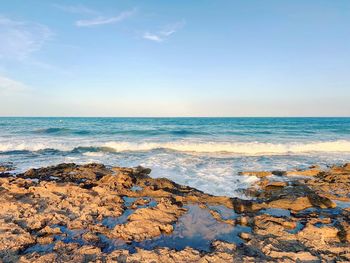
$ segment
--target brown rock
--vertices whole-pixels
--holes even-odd
[[[241,172],[238,174],[245,176],[255,176],[259,178],[262,178],[273,175],[272,172],[264,171],[244,171],[246,172]]]
[[[251,235],[249,233],[243,232],[242,233],[241,232],[239,236],[243,239],[246,240],[250,240],[251,239]]]
[[[267,175],[285,175],[283,172],[263,172],[258,176],[263,177],[251,192],[255,198],[251,200],[209,195],[190,187],[179,185],[167,179],[155,179],[148,176],[150,170],[142,167],[109,169],[102,165],[96,164],[85,165],[61,164],[62,165],[30,170],[15,177],[4,174],[0,178],[0,258],[5,262],[185,262],[292,262],[296,261],[317,262],[322,260],[326,262],[345,261],[349,259],[350,252],[349,241],[349,211],[336,207],[332,199],[349,201],[350,177],[350,164],[342,166],[335,166],[325,171],[315,172],[320,167],[312,167],[308,170],[309,178],[293,178],[292,182],[272,181]],[[190,247],[177,251],[168,247],[150,250],[136,249],[133,253],[120,249],[104,252],[106,248],[142,241],[152,242],[152,238],[171,233],[175,223],[177,231],[172,235],[178,235],[178,226],[185,227],[186,231],[181,233],[187,237],[198,235],[212,244],[210,252],[200,251]],[[230,233],[236,223],[251,227],[251,233],[244,232],[239,235],[246,241],[239,246],[221,241],[214,241],[220,231]],[[209,209],[210,205],[222,205],[241,214],[236,220],[224,220],[219,212]],[[270,215],[260,209],[278,208],[291,210],[291,216]],[[45,247],[52,244],[53,250],[23,254],[27,248],[36,244]],[[157,207],[147,207],[150,198],[157,200]],[[135,198],[127,208],[124,200],[125,196]],[[142,187],[141,191],[131,191],[133,186]],[[62,232],[55,224],[66,228]],[[303,210],[312,206],[314,210]],[[114,220],[117,226],[112,228]],[[65,239],[65,243],[56,239]],[[189,209],[187,213],[183,205]],[[125,215],[129,215],[125,223]],[[106,222],[112,222],[110,227]]]
[[[304,176],[316,176],[320,174],[321,172],[321,170],[319,166],[313,166],[308,169],[302,170],[298,170],[288,171],[287,170],[286,175],[291,176],[295,175]]]
[[[158,236],[164,233],[169,233],[173,231],[172,223],[176,221],[186,210],[180,207],[168,199],[162,199],[156,207],[152,208],[144,208],[136,210],[135,212],[128,217],[128,222],[123,225],[117,225],[114,229],[112,235],[121,238],[125,240],[132,240],[141,241],[145,239]]]

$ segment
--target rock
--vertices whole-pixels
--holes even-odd
[[[273,175],[272,172],[264,171],[248,171],[244,172],[240,172],[239,175],[248,176],[255,176],[259,178],[263,178],[268,176],[272,176]]]
[[[237,221],[237,224],[241,225],[246,226],[250,225],[252,223],[252,219],[250,217],[246,216],[242,216],[238,218],[237,217],[236,223]]]
[[[4,262],[14,262],[19,252],[28,246],[35,243],[35,239],[31,235],[30,233],[24,230],[24,229],[13,223],[9,223],[2,219],[0,219],[0,259],[4,260]]]
[[[262,236],[274,235],[275,236],[282,236],[286,237],[290,234],[286,231],[292,229],[296,228],[296,223],[287,219],[275,217],[265,214],[261,215],[255,216],[254,221],[254,233],[256,233]]]
[[[316,176],[320,174],[321,172],[321,170],[319,166],[313,166],[308,169],[303,170],[299,170],[287,171],[286,174],[288,176],[298,175],[301,176]]]
[[[117,225],[114,229],[112,233],[113,236],[127,240],[143,241],[142,240],[158,236],[164,233],[171,233],[173,229],[172,223],[176,221],[186,210],[180,207],[168,199],[162,199],[159,204],[155,207],[151,208],[142,208],[137,210],[132,214],[128,218],[128,223],[121,225]]]
[[[97,181],[105,175],[111,172],[104,165],[100,164],[89,164],[80,166],[73,163],[68,164],[58,164],[60,165],[36,169],[31,169],[23,174],[19,174],[18,177],[27,178],[36,178],[41,180],[50,181],[57,181],[72,182],[77,183],[89,181]]]
[[[242,233],[241,232],[239,236],[243,239],[246,240],[250,240],[251,239],[251,235],[249,233],[243,232]]]
[[[40,237],[36,239],[36,242],[39,244],[50,244],[54,242],[54,237],[50,236],[46,236],[44,237]]]
[[[275,259],[280,259],[284,260],[289,259],[293,261],[294,262],[316,262],[320,262],[320,259],[309,252],[286,252],[274,251],[270,251],[267,255]]]
[[[56,227],[50,228],[52,227],[47,226],[45,227],[39,231],[38,230],[38,235],[42,236],[51,235],[55,235],[60,234],[62,233],[60,229],[61,228]]]
[[[314,239],[315,239],[315,235],[316,236],[320,238],[319,241],[323,240],[332,239],[337,239],[338,234],[339,230],[337,228],[333,227],[323,226],[325,227],[317,227],[313,225],[309,224],[297,235],[305,237],[307,239],[311,238]]]
[[[239,175],[248,176],[255,176],[259,178],[263,178],[274,175],[278,176],[282,176],[286,175],[286,172],[284,171],[274,170],[276,171],[249,171],[239,172]]]
[[[15,169],[12,163],[0,163],[0,173],[4,173],[6,172],[13,171]]]
[[[345,221],[339,223],[340,232],[338,233],[339,235],[339,237],[342,242],[346,242],[350,243],[350,223]]]
[[[299,197],[295,199],[288,198],[280,199],[269,202],[267,206],[265,207],[278,208],[292,210],[296,211],[300,211],[314,206],[322,208],[332,208],[336,207],[336,204],[332,201],[327,198],[323,198],[318,196],[310,196],[308,197]]]
[[[228,253],[232,254],[236,251],[237,247],[236,245],[231,243],[220,241],[215,241],[211,244],[215,251]]]
[[[142,167],[130,168],[108,168],[100,164],[77,165],[72,163],[31,170],[15,176],[2,172],[0,179],[0,257],[3,262],[263,262],[321,262],[350,261],[349,233],[350,211],[346,204],[350,197],[350,164],[335,166],[323,171],[318,167],[311,167],[307,170],[294,170],[303,173],[304,177],[294,177],[287,183],[284,178],[269,177],[269,175],[285,176],[289,173],[278,171],[249,172],[245,175],[255,175],[262,179],[245,194],[251,194],[252,200],[209,195],[191,187],[179,185],[165,178],[156,179],[149,176],[150,170]],[[211,206],[224,206],[233,213],[233,219],[225,219],[220,210],[211,209]],[[157,242],[153,249],[144,249],[139,246],[146,247],[153,242]],[[236,235],[241,238],[239,244],[234,243]],[[337,207],[333,200],[342,200]],[[226,238],[232,243],[216,240]],[[182,246],[182,242],[188,242],[188,247]]]

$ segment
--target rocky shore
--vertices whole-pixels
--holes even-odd
[[[282,171],[242,171],[241,176],[255,176],[261,178],[256,184],[244,192],[251,200],[209,195],[191,187],[179,185],[167,179],[152,179],[150,169],[140,167],[132,168],[108,167],[101,164],[90,164],[84,165],[66,164],[31,170],[21,174],[12,174],[10,164],[0,166],[0,262],[269,262],[323,262],[350,261],[350,164],[325,168],[314,166],[306,170]]]

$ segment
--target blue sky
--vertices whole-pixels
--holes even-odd
[[[279,1],[263,0],[237,1],[233,0],[169,1],[160,0],[136,1],[76,1],[12,0],[1,2],[0,10],[0,115],[5,116],[350,116],[350,1],[294,0]]]

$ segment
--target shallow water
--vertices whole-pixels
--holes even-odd
[[[267,208],[269,209],[264,209],[259,212],[270,215],[274,217],[290,217],[291,215],[290,211],[285,209],[275,208]]]
[[[219,240],[239,244],[244,242],[239,238],[238,234],[242,232],[251,232],[250,227],[238,226],[233,226],[226,223],[220,222],[213,218],[208,209],[203,209],[196,205],[189,205],[184,207],[188,209],[188,212],[181,217],[175,225],[173,233],[169,235],[163,235],[154,239],[141,242],[137,245],[146,249],[152,249],[156,247],[168,247],[174,249],[181,250],[188,246],[203,251],[210,251],[210,244],[215,240]]]
[[[126,223],[129,216],[134,213],[135,210],[141,208],[155,207],[158,203],[153,199],[148,197],[140,198],[149,201],[144,205],[139,205],[134,209],[130,208],[130,206],[139,198],[123,197],[124,203],[124,204],[127,208],[120,217],[107,217],[102,220],[102,225],[103,225],[111,229],[115,227],[117,225]]]
[[[139,242],[128,243],[120,239],[115,238],[111,239],[102,234],[98,234],[103,252],[109,253],[118,249],[126,249],[131,252],[135,252],[137,247],[142,248],[147,250],[151,250],[157,247],[167,247],[172,249],[181,250],[188,246],[201,251],[210,251],[212,242],[216,240],[224,241],[237,244],[242,244],[243,240],[239,238],[239,234],[243,232],[249,233],[253,230],[249,227],[237,225],[235,226],[222,222],[218,221],[212,216],[207,208],[201,208],[197,205],[186,205],[187,212],[179,218],[179,220],[173,225],[174,231],[170,234],[162,234],[161,236]],[[84,229],[71,230],[64,226],[58,225],[53,225],[52,228],[59,227],[62,233],[54,236],[54,243],[47,245],[37,244],[27,248],[23,254],[36,252],[41,253],[47,253],[52,251],[56,242],[61,241],[65,243],[77,243],[81,245],[89,245],[89,242],[83,239],[82,235],[88,231]],[[128,216],[134,211],[131,209],[127,209],[122,216],[115,218],[105,218],[101,223],[109,228],[113,228],[118,224],[126,223]],[[217,206],[217,208],[223,218],[229,214],[230,209]],[[233,211],[230,217],[236,216]]]
[[[85,163],[90,162],[101,162],[108,165],[123,166],[134,166],[141,165],[152,168],[152,177],[166,177],[181,184],[185,184],[215,195],[241,196],[239,189],[248,187],[256,178],[239,176],[237,172],[251,170],[282,170],[294,168],[304,168],[314,164],[339,164],[350,161],[350,118],[0,118],[0,162],[13,162],[19,172],[30,168],[57,164],[63,162]]]
[[[101,240],[104,244],[104,252],[110,252],[117,249],[127,249],[134,253],[136,246],[147,250],[151,250],[157,247],[167,247],[172,249],[181,250],[188,246],[201,251],[210,251],[211,243],[216,240],[226,241],[231,243],[240,244],[244,242],[239,237],[240,232],[251,232],[251,228],[239,225],[235,226],[225,223],[217,221],[210,213],[208,209],[200,207],[196,205],[188,205],[184,207],[189,210],[173,225],[174,231],[170,234],[162,234],[161,236],[140,242],[133,242],[129,244],[119,239],[109,239],[102,235]],[[223,211],[222,218],[226,212],[228,211]]]

